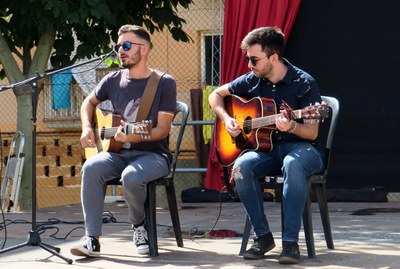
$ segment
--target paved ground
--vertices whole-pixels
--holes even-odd
[[[104,235],[101,240],[102,257],[93,259],[74,257],[69,252],[70,245],[78,242],[83,232],[81,221],[82,217],[80,205],[76,205],[38,210],[37,214],[38,224],[50,220],[54,220],[53,229],[49,229],[40,235],[42,242],[61,248],[61,255],[74,260],[71,265],[41,248],[36,246],[27,246],[0,254],[0,268],[77,268],[179,268],[188,268],[204,269],[215,268],[332,268],[400,268],[400,202],[376,203],[329,203],[335,250],[327,250],[318,213],[317,205],[313,203],[313,214],[314,232],[317,259],[308,259],[303,234],[301,234],[300,248],[302,256],[301,264],[293,266],[285,266],[277,264],[277,258],[281,250],[280,219],[280,205],[273,202],[266,202],[265,207],[277,245],[262,261],[247,261],[238,256],[241,240],[240,236],[221,239],[215,238],[193,238],[192,233],[197,230],[201,233],[210,229],[218,219],[215,230],[220,233],[224,230],[234,233],[242,234],[244,223],[244,211],[240,203],[223,203],[219,220],[220,205],[217,203],[181,204],[180,218],[185,237],[183,249],[176,247],[175,239],[169,232],[170,219],[168,211],[162,208],[157,209],[160,256],[155,258],[145,257],[136,254],[133,246],[130,225],[126,223],[126,206],[122,203],[108,203],[105,209],[111,213],[105,215],[106,220],[113,216],[116,222],[104,224],[103,231]],[[8,235],[6,248],[26,242],[28,234],[33,225],[22,223],[31,220],[31,213],[11,213],[4,217],[15,222],[7,226]],[[4,241],[4,230],[0,230],[0,241]],[[55,233],[55,237],[67,239],[56,239],[50,236]],[[56,224],[56,219],[62,223]]]

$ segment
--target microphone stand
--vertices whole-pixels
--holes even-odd
[[[28,235],[27,242],[20,244],[1,250],[0,249],[0,254],[1,254],[17,249],[27,246],[38,246],[45,250],[62,259],[68,263],[68,264],[72,264],[72,260],[59,254],[61,249],[42,242],[37,228],[36,214],[37,209],[36,184],[36,125],[37,117],[36,119],[37,101],[36,102],[38,88],[37,81],[45,77],[70,69],[74,68],[93,62],[101,60],[102,61],[108,57],[115,57],[115,53],[113,51],[109,53],[93,59],[53,71],[45,72],[42,74],[37,73],[32,77],[20,82],[6,86],[0,88],[0,92],[9,89],[13,89],[21,86],[27,84],[32,83],[32,145],[32,215],[32,225],[31,230]]]

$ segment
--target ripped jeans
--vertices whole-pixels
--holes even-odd
[[[285,241],[298,241],[302,215],[304,208],[307,195],[308,181],[308,176],[320,172],[323,168],[323,162],[321,154],[318,149],[306,142],[297,143],[287,142],[275,143],[272,152],[249,151],[240,156],[236,161],[233,167],[232,174],[240,200],[243,204],[252,224],[254,228],[254,232],[257,237],[270,232],[268,222],[264,211],[263,202],[263,191],[260,185],[260,180],[262,180],[267,176],[283,174],[284,180],[283,194],[284,226],[282,233],[282,239]]]

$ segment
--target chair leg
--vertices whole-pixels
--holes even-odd
[[[244,230],[242,237],[242,241],[240,250],[239,255],[239,256],[243,256],[243,255],[246,250],[250,235],[251,228],[251,224],[248,216],[246,213],[246,218]]]
[[[145,204],[146,223],[148,228],[149,251],[150,257],[154,257],[158,256],[158,245],[157,238],[156,215],[156,184],[154,181],[147,184],[147,196]]]
[[[278,190],[277,188],[278,193],[279,191],[280,199],[281,215],[281,228],[282,234],[285,228],[284,219],[284,210],[283,193],[283,183]],[[283,247],[283,235],[281,241]]]
[[[179,247],[183,247],[183,242],[181,229],[178,211],[175,189],[173,183],[165,185],[166,194],[170,213],[176,239],[177,245]]]
[[[316,191],[319,208],[321,219],[323,226],[326,242],[328,249],[334,249],[334,247],[332,233],[329,215],[326,193],[324,184],[315,184],[315,189]]]
[[[240,250],[239,255],[239,256],[243,256],[243,255],[246,250],[247,245],[249,240],[251,228],[252,227],[248,216],[246,213],[246,218],[244,230],[242,237],[242,241]],[[283,201],[282,192],[283,184],[278,184],[280,185],[275,188],[278,193],[280,201],[281,213],[281,231],[285,230],[284,229],[284,218]]]
[[[312,219],[311,208],[311,200],[309,192],[308,191],[305,207],[303,213],[303,223],[305,236],[306,240],[308,256],[310,258],[316,258],[314,242],[313,231]]]

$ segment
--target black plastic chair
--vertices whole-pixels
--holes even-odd
[[[320,140],[321,144],[325,142],[325,168],[323,173],[310,176],[308,180],[308,193],[305,208],[303,214],[303,222],[304,232],[307,246],[308,258],[316,258],[315,251],[311,209],[311,193],[312,187],[316,194],[326,242],[328,249],[334,249],[331,227],[328,208],[325,185],[328,173],[331,148],[333,139],[337,124],[339,109],[339,102],[335,97],[322,96],[322,100],[328,104],[330,109],[330,113],[329,117],[320,123],[319,132]],[[275,189],[278,195],[281,197],[283,188],[282,177],[273,175],[275,176],[267,177],[269,182],[261,182],[263,189]],[[242,256],[246,249],[250,235],[251,224],[248,216],[246,214],[246,221],[242,239],[241,249],[238,255]],[[282,231],[284,227],[283,216],[283,199],[281,199],[281,219]]]
[[[183,242],[178,210],[177,201],[175,192],[174,181],[175,170],[180,152],[180,147],[189,115],[189,108],[184,102],[177,101],[174,119],[174,124],[179,125],[179,131],[176,142],[172,160],[170,173],[165,177],[159,178],[151,182],[147,186],[147,198],[145,204],[146,221],[148,229],[149,251],[151,257],[158,256],[158,247],[156,219],[156,186],[159,185],[165,186],[165,188],[168,204],[177,244],[178,247],[183,247]],[[107,185],[121,185],[120,178],[117,178],[107,182]],[[177,115],[181,113],[181,117],[178,119]]]

